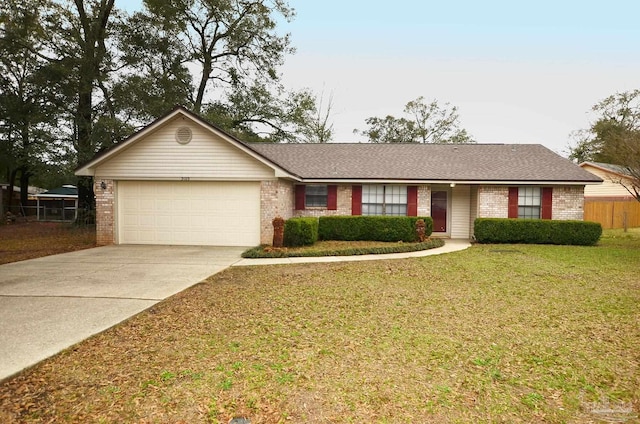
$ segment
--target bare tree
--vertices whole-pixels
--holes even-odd
[[[370,142],[379,143],[394,143],[398,142],[413,143],[473,143],[474,141],[467,131],[459,127],[459,117],[456,107],[446,103],[441,107],[436,100],[428,102],[421,96],[416,99],[407,103],[403,111],[409,118],[403,117],[399,118],[389,115],[384,118],[372,117],[365,121],[370,127],[364,131],[354,130],[354,132],[367,136]]]

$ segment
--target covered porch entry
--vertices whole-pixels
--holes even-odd
[[[436,236],[460,239],[468,239],[472,237],[473,233],[473,222],[477,214],[477,187],[471,185],[451,183],[447,185],[436,184],[431,186],[430,210],[433,221],[433,235]]]

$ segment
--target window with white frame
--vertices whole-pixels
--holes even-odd
[[[305,189],[305,207],[327,207],[328,191],[328,185],[307,185]]]
[[[529,219],[541,219],[541,191],[540,187],[518,187],[518,218]]]
[[[407,187],[396,185],[363,185],[362,190],[362,215],[386,215],[407,216]]]

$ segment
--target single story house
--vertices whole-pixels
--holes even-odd
[[[282,144],[242,142],[182,107],[178,107],[77,169],[76,175],[93,176],[96,199],[97,240],[99,244],[159,244],[251,246],[272,241],[274,217],[341,215],[406,215],[433,216],[435,235],[454,238],[472,238],[475,217],[566,219],[583,219],[583,198],[585,185],[601,183],[601,179],[540,145],[469,144],[463,145],[397,144]]]
[[[579,166],[583,169],[599,177],[604,181],[601,185],[589,185],[585,187],[585,215],[584,219],[601,223],[604,228],[615,228],[636,227],[640,226],[640,204],[635,197],[627,188],[632,189],[632,183],[627,170],[623,167],[618,165],[596,162],[583,162]]]

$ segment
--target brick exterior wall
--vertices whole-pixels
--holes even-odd
[[[286,220],[292,217],[294,206],[294,192],[293,183],[282,180],[261,181],[260,198],[260,208],[261,214],[260,221],[260,243],[271,245],[273,240],[273,226],[272,222],[274,218],[279,216]]]
[[[508,186],[479,186],[477,191],[478,205],[478,217],[489,218],[508,218]]]
[[[114,180],[108,180],[96,179],[94,182],[94,191],[96,198],[96,244],[100,246],[105,245],[110,245],[115,243],[115,221],[114,198]],[[101,182],[106,183],[106,188],[102,189]]]
[[[418,185],[418,202],[417,215],[423,217],[431,216],[431,187],[428,185]]]
[[[351,215],[351,204],[352,190],[351,185],[339,185],[337,189],[337,210],[328,210],[324,208],[312,208],[298,211],[294,210],[294,183],[282,180],[261,181],[260,199],[261,217],[260,227],[262,244],[272,244],[273,230],[272,220],[277,216],[288,219],[294,216],[315,217],[337,215]],[[97,245],[110,245],[115,243],[115,223],[114,180],[97,179],[94,183],[94,190],[96,198],[96,239]],[[584,186],[555,186],[553,192],[552,220],[582,220],[584,212]],[[477,186],[477,217],[485,217],[508,218],[508,186]],[[418,185],[418,216],[430,216],[431,212],[430,208],[431,190],[430,185]],[[103,181],[106,185],[105,190],[100,186]]]
[[[553,186],[552,220],[582,220],[584,211],[584,186]],[[478,199],[478,217],[508,218],[508,186],[480,186],[477,193]]]
[[[584,216],[584,186],[564,186],[562,187],[554,187],[553,192],[552,215],[552,219],[557,220],[583,220]]]
[[[337,185],[337,210],[329,210],[325,208],[307,208],[303,210],[297,210],[293,211],[293,216],[300,217],[319,217],[324,216],[347,215],[351,215],[352,213],[351,203],[352,199],[352,185]]]
[[[287,219],[294,217],[314,217],[344,215],[352,215],[352,185],[337,185],[337,210],[331,210],[318,207],[295,211],[294,184],[283,181],[262,181],[261,186],[261,244],[272,244],[273,230],[272,220],[277,216]],[[429,185],[418,185],[418,216],[430,216],[431,202],[431,190]]]

